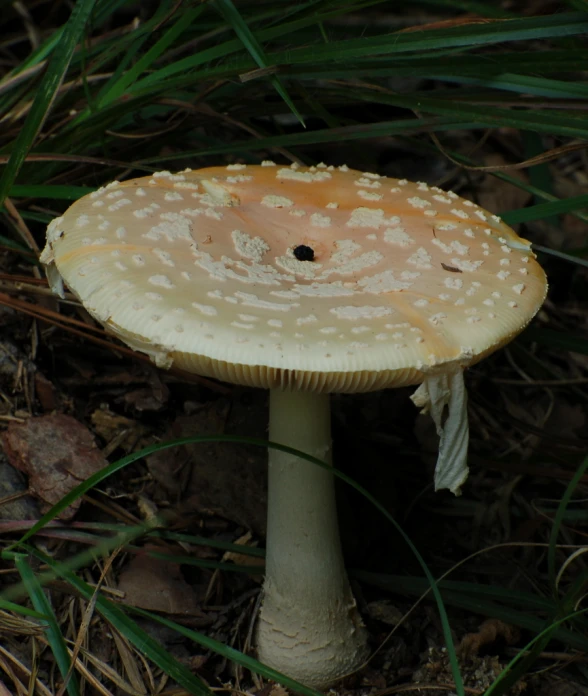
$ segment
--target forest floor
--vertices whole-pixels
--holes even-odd
[[[586,623],[555,625],[564,613],[583,608],[587,567],[582,554],[588,530],[585,502],[588,476],[580,467],[588,449],[588,359],[584,341],[575,351],[558,343],[556,332],[587,336],[587,267],[539,252],[551,284],[548,299],[531,326],[518,339],[467,372],[470,427],[470,476],[461,496],[433,492],[432,481],[438,442],[432,422],[411,404],[412,387],[361,395],[332,395],[335,466],[371,492],[394,517],[425,560],[434,577],[447,579],[442,589],[466,694],[484,694],[513,659],[519,657],[517,679],[503,683],[510,693],[543,696],[588,696]],[[266,505],[266,449],[221,441],[189,444],[157,451],[128,464],[77,498],[26,542],[20,559],[5,554],[0,561],[0,587],[5,601],[34,608],[23,562],[43,581],[43,590],[88,694],[157,694],[175,696],[188,692],[167,671],[141,652],[124,631],[95,611],[97,594],[122,607],[137,607],[250,655],[262,579]],[[201,434],[267,438],[267,393],[157,368],[113,342],[76,302],[58,303],[31,256],[3,246],[0,250],[0,537],[6,549],[83,481],[119,459],[172,440]],[[440,617],[419,564],[400,534],[353,487],[338,485],[340,523],[345,555],[360,610],[371,635],[372,656],[364,669],[335,690],[338,694],[453,693],[455,688]],[[362,143],[331,142],[301,149],[307,162],[321,161],[444,186],[498,214],[533,204],[532,194],[484,172],[461,169],[440,151],[427,155],[407,142],[379,139]],[[0,602],[0,695],[17,693],[62,694],[61,679],[44,625]],[[286,691],[229,660],[229,655],[198,643],[146,614],[131,615],[141,630],[212,689],[266,696],[281,696]],[[497,167],[526,158],[520,131],[504,127],[485,140],[465,128],[444,133],[444,142],[453,152],[475,153],[477,162]],[[539,246],[585,255],[588,224],[570,213],[516,227]],[[548,164],[553,193],[562,197],[588,195],[586,151],[577,150]],[[95,592],[89,596],[51,568],[53,562],[69,568]],[[31,222],[32,235],[42,247],[44,228]],[[549,626],[548,641],[526,645]],[[280,157],[270,149],[259,153],[259,160]],[[240,160],[227,155],[216,158],[218,165]],[[42,205],[43,213],[57,214],[60,210]],[[510,174],[529,181],[518,169]]]

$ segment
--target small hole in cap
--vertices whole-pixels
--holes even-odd
[[[298,245],[293,249],[293,253],[296,259],[300,261],[313,261],[315,256],[314,251],[312,248],[306,245]]]

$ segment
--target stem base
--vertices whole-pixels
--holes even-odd
[[[272,449],[269,454],[268,527],[264,599],[257,630],[258,657],[261,661],[308,686],[325,687],[358,668],[367,657],[367,635],[350,588],[342,558],[335,502],[334,477],[329,471],[293,455]],[[329,395],[272,390],[270,398],[270,440],[296,448],[329,463],[331,451]]]

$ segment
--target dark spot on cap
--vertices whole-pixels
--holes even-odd
[[[447,265],[441,261],[441,265],[444,270],[451,272],[457,273],[461,273],[462,272],[459,268]]]
[[[302,261],[313,261],[315,256],[314,251],[311,247],[304,245],[298,245],[293,249],[293,253],[296,259]]]

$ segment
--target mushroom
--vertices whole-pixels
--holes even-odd
[[[171,366],[234,383],[270,389],[269,439],[331,462],[329,392],[361,392],[420,383],[413,400],[434,417],[441,440],[434,486],[458,492],[467,474],[467,420],[463,370],[509,342],[531,320],[545,298],[547,281],[529,246],[497,217],[455,194],[435,187],[337,167],[284,167],[266,161],[260,166],[231,165],[173,174],[166,172],[107,186],[83,198],[49,225],[43,258],[53,290],[63,294],[63,280],[89,312],[114,335],[164,368]],[[367,636],[348,583],[340,548],[332,473],[284,451],[269,450],[269,500],[264,598],[256,634],[259,660],[310,686],[323,687],[358,668],[367,656]]]

